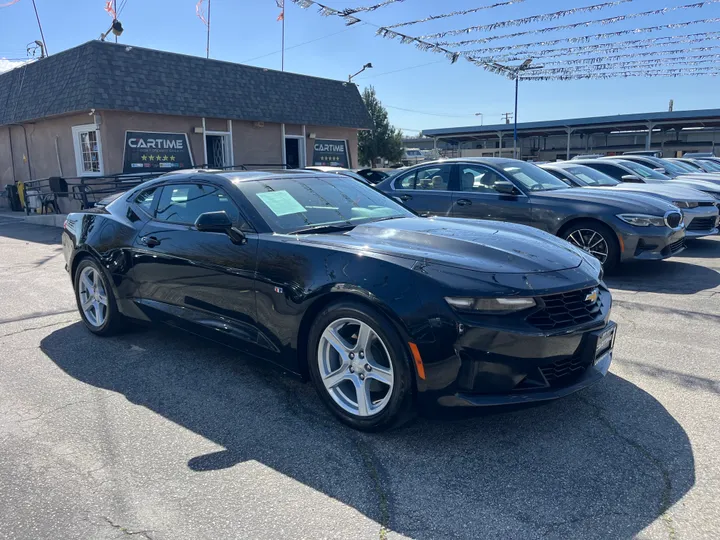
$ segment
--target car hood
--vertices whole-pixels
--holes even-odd
[[[585,255],[565,241],[533,228],[514,224],[467,219],[447,218],[416,218],[412,217],[382,221],[361,225],[346,233],[303,235],[296,236],[299,243],[316,244],[356,250],[359,254],[380,253],[488,273],[520,273],[525,274],[555,271],[576,268],[586,259]]]
[[[673,201],[704,202],[714,202],[714,198],[697,189],[681,185],[669,185],[669,183],[655,183],[651,184],[629,183],[623,183],[608,189],[653,194]],[[601,187],[588,187],[588,189],[596,190],[607,189]]]
[[[687,174],[676,177],[673,181],[683,181],[690,180],[694,181],[698,180],[704,182],[712,184],[718,188],[720,185],[720,174],[716,173],[689,173]]]
[[[600,204],[622,212],[650,212],[662,214],[673,209],[671,205],[655,198],[640,194],[632,193],[619,193],[611,188],[597,188],[590,190],[572,188],[566,189],[538,192],[533,192],[532,196],[547,199],[559,199],[569,203],[576,202]]]
[[[706,192],[720,193],[720,182],[717,183],[712,181],[697,179],[697,178],[682,176],[673,179],[669,181],[671,184],[675,184],[693,188]]]

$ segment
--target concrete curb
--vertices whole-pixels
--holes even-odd
[[[64,224],[67,214],[35,214],[25,215],[24,213],[14,212],[0,212],[0,222],[5,220],[20,221],[31,224],[37,225],[62,228]]]

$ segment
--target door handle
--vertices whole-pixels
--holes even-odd
[[[141,242],[148,247],[155,247],[161,244],[161,242],[157,237],[151,236],[149,237],[143,237],[141,238]]]
[[[472,201],[468,199],[460,199],[456,201],[456,202],[458,206],[468,206],[472,205]]]
[[[412,196],[408,194],[404,194],[399,196],[399,198],[403,201],[407,201],[413,198],[412,197]]]

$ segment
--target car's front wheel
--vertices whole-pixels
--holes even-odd
[[[390,320],[376,310],[361,303],[346,301],[331,304],[324,308],[315,320],[310,332],[308,347],[309,370],[311,378],[323,402],[340,420],[354,428],[369,431],[378,431],[399,425],[412,418],[412,376],[409,359],[399,335]]]
[[[570,243],[592,255],[601,262],[605,271],[611,270],[618,264],[620,255],[617,241],[613,232],[607,227],[599,223],[586,222],[576,224],[562,232],[561,237]]]
[[[123,316],[119,313],[113,293],[101,268],[95,260],[87,258],[81,261],[76,269],[74,287],[78,309],[85,325],[91,332],[102,336],[111,335],[124,328]]]

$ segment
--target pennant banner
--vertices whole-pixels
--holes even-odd
[[[699,66],[703,64],[714,63],[720,58],[720,54],[710,54],[708,55],[702,55],[690,56],[679,58],[668,58],[632,61],[627,61],[611,62],[608,57],[608,62],[603,62],[604,59],[598,59],[599,62],[588,65],[577,65],[553,68],[533,70],[527,73],[529,77],[560,72],[565,73],[577,73],[591,71],[601,71],[633,68],[660,67],[667,65]],[[522,80],[524,78],[521,73]]]
[[[493,36],[487,39],[502,39],[527,35],[565,30],[598,25],[606,25],[633,19],[656,15],[660,15],[679,10],[702,8],[707,5],[720,2],[720,0],[707,0],[702,2],[667,8],[663,8],[654,10],[602,19],[587,21],[552,27],[529,30],[501,36]],[[434,39],[467,34],[474,32],[489,31],[509,26],[517,26],[537,21],[550,20],[580,12],[597,10],[623,3],[629,0],[622,0],[583,8],[576,8],[559,12],[513,20],[494,23],[486,25],[473,26],[462,29],[452,30],[420,36],[419,39]]]
[[[649,38],[638,40],[630,40],[566,48],[533,49],[529,47],[555,45],[565,40],[557,40],[535,43],[527,43],[523,44],[461,51],[462,55],[475,56],[479,54],[487,54],[508,51],[504,56],[524,56],[523,60],[529,56],[536,56],[541,57],[592,54],[605,51],[610,52],[639,48],[662,47],[683,43],[698,43],[709,40],[720,38],[720,32],[710,32],[704,33],[688,34],[684,36],[671,36],[655,38]],[[498,60],[504,55],[485,57]]]
[[[584,36],[573,37],[560,39],[549,42],[541,42],[537,45],[566,42],[567,43],[583,43],[599,39],[604,39],[632,34],[646,33],[669,29],[685,28],[686,27],[699,24],[710,24],[720,22],[720,18],[710,18],[697,20],[642,28],[630,29]],[[554,30],[552,29],[540,29],[532,31],[500,36],[490,36],[483,38],[453,42],[438,42],[437,45],[454,47],[480,43],[486,43],[491,41],[524,35],[531,33],[542,33]]]
[[[430,21],[475,13],[484,10],[525,2],[527,0],[508,0],[506,1],[497,3],[490,5],[443,14],[430,16],[422,19],[390,25],[385,27],[390,29],[413,25]],[[626,1],[633,1],[631,0],[623,0]]]
[[[646,62],[669,63],[685,59],[689,60],[693,59],[710,58],[720,59],[720,54],[710,54],[704,55],[684,56],[689,53],[696,52],[707,52],[720,49],[720,46],[709,46],[696,48],[669,50],[671,51],[657,51],[596,57],[553,61],[548,62],[542,59],[542,65],[546,67],[549,66],[563,65],[567,66],[572,65],[597,64],[605,62],[620,61],[631,61],[626,59],[663,55],[663,57],[644,61]],[[682,59],[669,57],[666,55],[683,55]]]
[[[593,72],[589,72],[580,74],[552,75],[536,76],[523,78],[523,81],[539,81],[562,80],[593,79],[627,78],[632,77],[671,77],[694,76],[720,76],[720,70],[717,68],[709,68],[690,68],[687,70],[660,70],[638,71],[623,71],[611,73]]]

